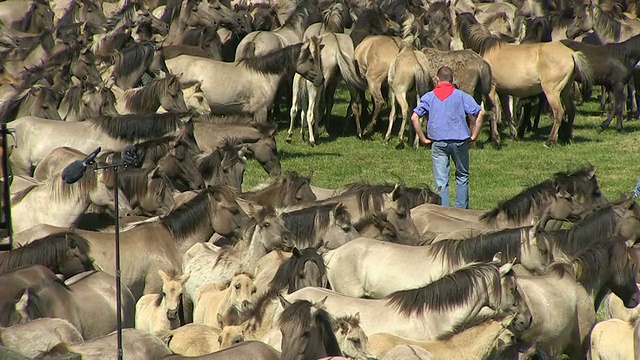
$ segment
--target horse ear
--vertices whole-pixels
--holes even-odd
[[[148,179],[152,179],[160,177],[160,170],[159,166],[156,166],[148,175]],[[174,149],[170,150],[173,151],[173,150]]]
[[[507,275],[508,273],[512,271],[513,263],[509,262],[501,266],[499,269],[500,276],[503,277]]]
[[[190,273],[185,273],[183,274],[177,278],[175,279],[182,284],[183,284],[189,279],[190,275]]]
[[[158,273],[163,283],[167,282],[171,279],[170,278],[161,268],[160,270],[159,268]]]
[[[503,257],[502,252],[497,252],[494,256],[492,260],[492,262],[501,264],[503,262],[502,255]]]
[[[287,308],[292,305],[292,303],[285,299],[282,295],[278,293],[278,295],[277,295],[281,305],[282,305],[282,307],[286,309]]]
[[[588,179],[594,178],[592,177],[595,176],[595,168],[591,163],[587,172],[587,175]]]
[[[65,235],[66,241],[67,239],[67,244],[70,249],[75,249],[77,248],[77,244],[74,238],[67,235],[66,237]]]
[[[401,182],[398,182],[394,187],[394,188],[391,193],[391,197],[393,201],[397,200],[399,196],[403,186],[402,187]]]
[[[321,51],[325,48],[325,44],[320,44],[319,47],[320,52]]]
[[[293,256],[297,258],[300,258],[302,255],[300,251],[297,247],[293,247],[292,252]]]
[[[220,328],[223,329],[225,324],[224,323],[224,319],[221,313],[217,313],[217,322]]]
[[[360,322],[360,316],[359,312],[356,312],[355,316],[354,314],[354,319],[358,322]]]
[[[541,222],[540,219],[536,216],[535,215],[531,222],[532,227],[530,230],[530,235],[534,235],[538,233],[540,229]]]
[[[317,308],[318,309],[323,308],[326,301],[328,297],[329,296],[325,296],[323,299],[318,302],[314,304],[313,303],[313,307]]]
[[[30,296],[29,295],[29,289],[25,289],[21,296],[20,297],[16,302],[15,304],[15,308],[20,310],[24,310],[27,308]]]

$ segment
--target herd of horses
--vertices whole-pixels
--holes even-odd
[[[310,143],[315,143],[320,122],[328,123],[337,85],[343,79],[351,99],[347,117],[354,116],[359,137],[372,133],[387,96],[393,100],[385,140],[390,140],[398,103],[403,121],[398,136],[403,140],[410,101],[432,88],[436,70],[445,64],[455,70],[456,85],[489,108],[493,144],[500,145],[499,125],[504,117],[512,137],[523,136],[528,127],[535,127],[546,102],[555,118],[547,144],[572,138],[575,80],[584,86],[603,85],[615,103],[604,128],[616,114],[621,131],[625,88],[640,57],[633,4],[527,0],[496,3],[395,1],[375,3],[305,0],[272,4],[201,0],[125,0],[117,2],[90,0],[11,0],[0,3],[0,54],[1,60],[0,115],[9,128],[6,149],[10,165],[13,250],[0,253],[0,358],[37,359],[80,357],[87,360],[117,357],[115,214],[119,213],[123,354],[126,359],[505,359],[553,359],[568,353],[571,359],[632,359],[640,336],[640,291],[636,282],[640,263],[640,207],[632,195],[610,202],[602,194],[592,165],[560,172],[485,211],[441,207],[439,194],[426,187],[358,182],[334,190],[313,186],[309,176],[281,168],[276,141],[277,124],[269,118],[291,100],[289,141],[299,114]],[[252,190],[241,188],[248,155],[256,159],[270,179]],[[84,159],[99,146],[103,149],[76,183],[68,184],[60,175],[71,162]],[[132,144],[139,163],[118,171],[101,165],[117,162]],[[517,130],[510,116],[509,96],[519,99],[512,107],[523,115]],[[363,92],[368,89],[374,101],[369,124],[361,124],[369,108]],[[538,112],[533,125],[526,122],[537,99]],[[596,323],[596,313],[603,305],[608,319]],[[583,42],[557,39],[586,35]],[[587,44],[593,36],[606,45]]]

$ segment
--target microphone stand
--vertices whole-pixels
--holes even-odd
[[[7,231],[7,235],[9,242],[8,244],[0,244],[0,250],[5,251],[11,251],[13,244],[13,234],[11,216],[10,181],[7,148],[7,136],[9,132],[7,128],[7,124],[3,122],[0,127],[0,138],[2,142],[2,151],[1,166],[3,173],[3,178],[2,210],[4,215],[2,221],[6,227]]]
[[[135,162],[128,162],[124,160],[113,163],[107,163],[100,165],[94,162],[94,170],[107,169],[113,169],[114,173],[114,201],[115,223],[115,255],[116,299],[116,319],[117,351],[117,360],[123,360],[122,334],[122,320],[121,289],[120,246],[119,212],[119,201],[118,197],[119,187],[119,181],[118,174],[120,168],[135,165]]]

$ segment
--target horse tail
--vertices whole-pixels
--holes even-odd
[[[484,105],[485,111],[493,111],[493,102],[490,96],[493,84],[492,75],[492,71],[490,65],[486,61],[482,60],[481,65],[479,71],[479,76],[481,95],[479,98],[481,98]]]
[[[576,51],[572,55],[574,62],[574,74],[578,75],[583,85],[588,85],[593,84],[593,71],[591,65],[585,55],[580,51]]]
[[[363,91],[367,89],[367,82],[360,76],[358,71],[356,68],[355,60],[351,59],[348,55],[343,52],[341,48],[338,48],[337,60],[337,64],[339,68],[342,77],[347,84],[354,87],[359,90]]]
[[[430,87],[430,78],[428,75],[428,71],[424,68],[423,68],[421,64],[414,65],[414,78],[415,88],[417,93],[420,97],[429,91]]]

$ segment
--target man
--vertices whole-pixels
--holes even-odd
[[[450,206],[450,198],[448,184],[451,158],[455,165],[456,190],[455,206],[459,208],[469,208],[468,182],[469,176],[469,165],[468,142],[476,140],[480,131],[484,111],[470,95],[455,88],[453,84],[454,79],[452,70],[447,66],[439,68],[435,79],[437,84],[433,91],[429,92],[422,96],[411,117],[414,128],[422,143],[426,145],[431,144],[431,152],[435,185],[435,189],[439,188],[443,206]],[[420,118],[428,114],[427,131],[426,137],[420,123]],[[471,134],[467,121],[467,116],[471,117],[475,124]]]

